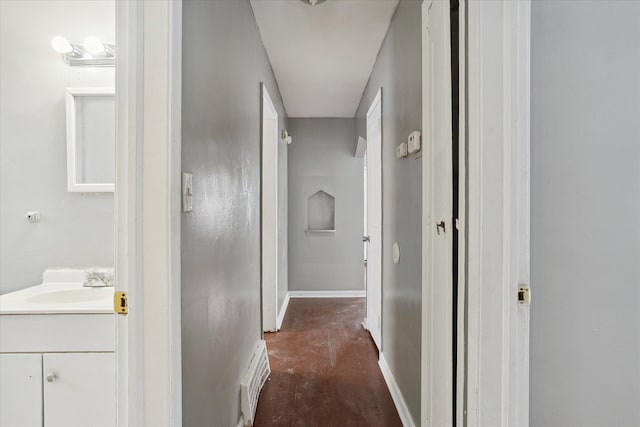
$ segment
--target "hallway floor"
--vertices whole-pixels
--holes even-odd
[[[290,301],[281,332],[265,334],[272,373],[263,389],[257,408],[255,426],[320,426],[324,427],[369,426],[392,427],[402,425],[387,387],[377,363],[378,357],[377,349],[361,324],[364,318],[365,302],[363,298],[297,298]]]

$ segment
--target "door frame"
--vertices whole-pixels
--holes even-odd
[[[519,286],[530,284],[530,171],[530,58],[531,0],[514,2],[466,2],[467,28],[467,91],[468,215],[465,235],[467,247],[467,297],[468,315],[466,335],[467,363],[466,387],[467,425],[529,426],[529,305],[517,303]]]
[[[517,303],[518,287],[530,283],[529,205],[530,201],[530,61],[531,1],[474,2],[460,0],[460,118],[460,193],[458,226],[459,236],[459,264],[458,335],[450,338],[458,340],[458,375],[455,379],[458,389],[457,425],[476,426],[529,426],[529,305]],[[435,425],[433,409],[427,403],[427,392],[452,394],[450,383],[429,376],[423,368],[421,384],[421,425]],[[449,344],[440,335],[427,335],[423,316],[422,364],[439,356],[438,349]],[[423,291],[422,307],[445,303],[431,300],[432,295]],[[423,231],[423,255],[428,243]],[[427,220],[427,212],[423,210],[423,228]],[[423,258],[423,272],[430,261]],[[423,201],[429,188],[423,185]],[[434,0],[423,0],[425,7]],[[423,82],[427,76],[423,66]]]
[[[379,130],[380,136],[379,152],[380,162],[380,204],[379,208],[380,218],[380,251],[381,255],[379,260],[380,268],[380,283],[379,304],[379,331],[378,344],[371,333],[370,320],[368,317],[370,301],[368,296],[371,260],[371,254],[370,247],[367,245],[366,276],[366,286],[365,290],[366,296],[365,319],[363,324],[370,334],[381,355],[383,348],[383,271],[383,258],[382,256],[384,248],[383,225],[383,203],[384,199],[383,192],[383,157],[382,153],[383,135],[383,102],[382,87],[380,87],[377,92],[367,111],[365,118],[365,128],[368,129],[369,117],[378,104],[380,107]],[[366,149],[367,159],[371,158],[371,144],[370,139],[367,134],[367,147]],[[367,184],[366,204],[370,201],[371,187]],[[373,171],[367,166],[367,180]],[[371,237],[367,228],[366,233],[369,238],[368,245]],[[368,228],[370,221],[367,217],[366,222]],[[368,207],[365,214],[370,215]]]
[[[116,2],[116,40],[118,51],[116,66],[116,178],[115,209],[116,247],[115,262],[117,290],[128,292],[129,312],[127,316],[117,316],[116,376],[117,426],[157,425],[182,425],[180,255],[181,191],[181,104],[182,0],[120,0]]]
[[[436,155],[440,150],[433,139],[437,137],[440,144],[448,144],[453,147],[452,132],[440,131],[432,124],[437,114],[452,126],[452,99],[445,111],[437,112],[438,108],[432,104],[432,86],[443,86],[443,82],[434,80],[432,76],[452,76],[450,55],[451,51],[445,53],[445,64],[436,63],[438,55],[430,50],[428,46],[434,46],[434,50],[438,49],[438,37],[431,43],[430,30],[432,21],[431,12],[436,11],[434,21],[440,12],[450,17],[449,1],[427,0],[422,3],[422,129],[424,142],[422,150],[422,334],[421,387],[421,425],[446,426],[453,425],[453,340],[456,334],[453,330],[453,252],[452,240],[447,242],[448,234],[452,233],[453,221],[453,191],[451,191],[451,202],[446,206],[436,206],[437,197],[436,193],[442,191],[442,186],[435,182],[436,177],[435,170],[439,168],[453,179],[452,157],[448,158],[445,164],[441,163],[443,155]],[[437,274],[433,274],[439,258],[436,249],[444,246],[449,252],[451,264],[448,268],[440,265]],[[450,35],[450,21],[438,23],[446,35]],[[437,236],[436,232],[440,219],[445,223],[442,232],[443,236]],[[451,96],[452,85],[450,80],[442,89]],[[448,276],[449,283],[436,281],[443,275]]]
[[[278,158],[279,152],[278,113],[265,84],[261,82],[261,142],[260,146],[261,160],[261,197],[260,201],[261,219],[261,272],[262,328],[263,332],[275,332],[282,326],[278,324],[278,243]],[[274,123],[273,141],[266,141],[265,136],[267,129],[265,124],[266,120]],[[267,150],[267,143],[273,143],[273,150]]]

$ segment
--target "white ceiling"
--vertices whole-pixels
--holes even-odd
[[[322,4],[311,6],[297,0],[251,0],[258,27],[275,75],[289,117],[354,117],[359,101],[374,65],[378,51],[385,36],[398,0],[328,0]]]

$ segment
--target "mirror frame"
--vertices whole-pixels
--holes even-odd
[[[75,87],[71,88],[66,88],[66,127],[67,157],[67,188],[68,192],[115,192],[115,182],[111,183],[83,183],[78,181],[77,173],[76,158],[77,147],[78,143],[77,138],[77,130],[76,99],[80,97],[99,97],[101,96],[114,98],[115,103],[115,91],[113,87],[98,87],[84,88]],[[114,172],[114,182],[115,180],[115,170]]]

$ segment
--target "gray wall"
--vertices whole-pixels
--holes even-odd
[[[289,147],[289,245],[290,251],[289,268],[290,290],[313,291],[346,290],[364,290],[363,249],[362,241],[364,218],[363,158],[354,158],[355,119],[336,119],[312,118],[307,119],[290,119],[289,124],[293,142]],[[306,236],[308,197],[320,190],[327,192],[335,197],[335,236]]]
[[[383,134],[382,138],[383,198],[383,302],[382,349],[414,419],[418,424],[420,419],[421,282],[421,181],[422,173],[421,160],[408,158],[400,160],[395,159],[395,147],[402,141],[406,141],[410,132],[421,129],[421,2],[417,0],[401,0],[398,6],[357,112],[357,134],[366,138],[366,114],[379,88],[382,87]],[[400,246],[402,257],[400,264],[394,264],[392,258],[392,244],[397,241]]]
[[[278,148],[278,271],[277,275],[278,285],[278,314],[284,302],[288,291],[288,257],[289,255],[288,244],[288,149],[289,145],[281,139]],[[280,122],[281,127],[287,128],[286,115]]]
[[[640,426],[640,66],[640,2],[534,2],[532,8],[532,132],[532,278],[533,300],[531,308],[531,426]]]
[[[92,34],[108,41],[115,40],[115,1],[83,1],[0,1],[0,134],[0,294],[42,283],[42,273],[46,267],[69,267],[114,266],[114,218],[113,193],[67,193],[66,158],[65,87],[114,87],[114,68],[72,68],[64,64],[59,54],[52,49],[50,42],[53,37],[61,35],[76,43]],[[26,223],[25,212],[39,210],[43,219],[37,224]]]
[[[286,114],[248,1],[198,1],[188,0],[183,3],[183,96],[182,161],[183,170],[193,173],[193,211],[182,216],[182,352],[183,374],[183,425],[188,426],[236,426],[240,415],[240,383],[261,334],[260,305],[260,148],[261,129],[260,104],[261,99],[260,82],[265,82],[284,125]]]

